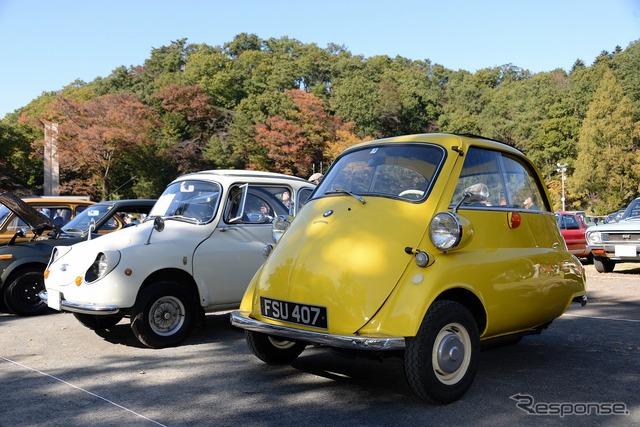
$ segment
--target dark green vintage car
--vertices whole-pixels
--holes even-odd
[[[0,203],[15,213],[30,229],[18,228],[8,244],[0,246],[0,310],[22,316],[29,316],[43,313],[48,309],[46,304],[38,297],[38,293],[44,289],[44,279],[43,274],[54,246],[67,246],[133,225],[149,212],[156,201],[147,199],[108,201],[91,205],[62,227],[57,226],[46,216],[19,198],[9,193],[1,193]],[[32,235],[28,241],[19,241],[27,235]]]

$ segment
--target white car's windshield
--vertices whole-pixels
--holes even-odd
[[[221,189],[219,184],[210,182],[191,180],[172,183],[168,186],[155,204],[150,213],[149,217],[159,217],[179,219],[199,223],[206,223],[211,221],[214,217],[218,208],[220,199]]]
[[[444,152],[441,146],[420,144],[416,145],[406,144],[389,146],[368,147],[349,153],[338,159],[326,176],[321,181],[314,197],[321,197],[327,195],[349,195],[357,198],[362,202],[358,196],[372,195],[397,198],[409,201],[424,200],[436,173],[444,157]]]

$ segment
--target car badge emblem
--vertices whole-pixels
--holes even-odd
[[[323,217],[328,217],[332,215],[333,214],[333,210],[330,210],[326,211],[323,215]]]
[[[622,237],[625,240],[630,240],[631,237],[630,234],[623,234]]]
[[[60,271],[67,271],[68,265],[69,264],[62,264],[60,267]]]

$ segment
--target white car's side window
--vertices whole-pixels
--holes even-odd
[[[243,188],[247,184],[233,186],[230,191],[228,196],[226,212],[224,217],[225,223],[246,224],[270,224],[277,215],[286,215],[290,213],[291,205],[291,189],[283,186],[261,185],[250,184],[246,189],[246,197],[243,201]]]

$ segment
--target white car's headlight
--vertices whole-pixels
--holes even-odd
[[[117,266],[121,257],[120,251],[109,251],[107,252],[100,252],[94,261],[85,273],[84,280],[88,283],[94,282],[105,276]]]
[[[429,236],[432,242],[437,249],[444,251],[448,250],[456,246],[461,242],[463,227],[457,216],[455,214],[448,212],[440,212],[434,216],[429,225]]]
[[[602,243],[602,240],[601,233],[597,231],[593,231],[591,232],[587,232],[586,236],[587,242],[588,244],[593,245]]]

